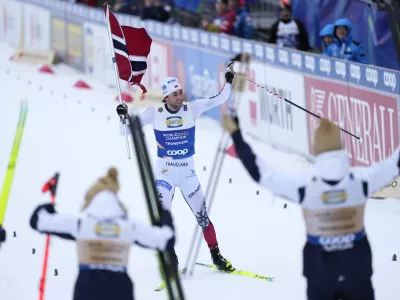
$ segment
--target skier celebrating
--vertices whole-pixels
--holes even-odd
[[[234,77],[229,64],[225,75],[226,83],[219,94],[208,99],[200,99],[184,104],[184,96],[182,88],[177,79],[172,77],[167,77],[162,85],[163,104],[154,106],[145,111],[140,117],[142,126],[152,123],[158,148],[158,156],[155,173],[157,190],[164,210],[170,211],[175,188],[179,187],[184,198],[191,209],[202,229],[204,238],[208,245],[213,263],[218,269],[228,271],[234,270],[231,263],[221,255],[217,240],[215,229],[207,214],[205,198],[195,171],[193,157],[195,153],[195,126],[196,120],[202,113],[223,103],[229,98],[231,91],[231,85]],[[124,103],[117,106],[117,112],[121,119],[125,120],[129,109]],[[123,124],[120,123],[120,130]]]
[[[32,228],[42,233],[55,235],[65,239],[76,240],[77,244],[79,267],[79,273],[74,292],[74,300],[107,300],[111,299],[128,300],[133,300],[133,284],[127,273],[127,269],[130,247],[134,243],[144,247],[161,250],[172,249],[175,240],[171,215],[167,211],[162,214],[160,222],[163,227],[146,225],[136,222],[132,222],[127,219],[127,212],[117,195],[119,184],[116,169],[111,168],[105,177],[100,178],[86,193],[83,209],[83,214],[79,216],[57,213],[52,204],[39,205],[34,211],[31,217],[30,224]]]
[[[322,119],[314,135],[314,153],[316,157],[313,173],[279,173],[260,161],[254,154],[249,146],[243,139],[238,125],[238,121],[227,115],[223,119],[223,126],[232,136],[238,156],[253,179],[272,192],[298,204],[302,207],[306,226],[307,238],[303,253],[303,273],[307,280],[307,295],[309,300],[322,299],[353,299],[374,300],[374,293],[371,278],[373,272],[371,250],[364,227],[364,213],[366,201],[373,193],[384,186],[399,174],[400,160],[400,147],[395,150],[390,157],[380,163],[358,169],[350,170],[349,158],[347,153],[342,148],[340,128],[329,120]]]

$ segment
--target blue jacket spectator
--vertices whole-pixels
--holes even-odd
[[[229,0],[229,8],[230,8],[236,12],[236,20],[234,24],[233,31],[233,35],[242,38],[248,39],[252,39],[254,33],[252,20],[245,6],[241,6],[240,1],[238,0]]]
[[[327,55],[327,49],[333,42],[334,44],[334,25],[332,24],[328,24],[320,31],[319,36],[321,39],[323,43],[323,47],[324,49],[322,53],[322,55]]]
[[[335,57],[355,62],[366,63],[366,59],[365,54],[362,48],[358,42],[353,41],[352,34],[351,35],[352,28],[352,24],[347,18],[337,20],[334,24],[334,43],[330,45],[326,51],[328,56]]]

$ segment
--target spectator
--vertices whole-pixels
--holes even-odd
[[[236,19],[236,15],[234,11],[228,7],[228,0],[217,0],[215,6],[219,16],[214,20],[213,24],[209,24],[207,20],[203,19],[202,21],[202,25],[205,30],[222,33],[225,33],[232,36],[234,24]]]
[[[145,0],[145,5],[141,12],[141,19],[144,20],[148,19],[162,22],[166,22],[170,19],[170,15],[168,11],[162,6],[158,0]]]
[[[252,39],[253,37],[253,27],[252,20],[249,14],[248,13],[245,5],[242,5],[240,0],[230,0],[228,1],[229,5],[229,8],[235,11],[236,13],[236,21],[234,22],[233,29],[233,35],[237,36],[238,37],[248,39]]]
[[[123,13],[132,15],[136,15],[136,16],[140,15],[140,10],[137,6],[136,0],[122,0],[124,1],[120,1],[114,5],[114,9],[118,11],[119,13]]]
[[[328,24],[321,30],[319,35],[323,43],[323,50],[322,55],[327,55],[327,49],[333,42],[334,44],[334,25],[332,24]]]
[[[298,19],[292,19],[292,8],[290,0],[280,0],[280,19],[278,20],[272,25],[270,38],[268,42],[275,44],[281,47],[295,48],[299,50],[306,51],[310,50],[310,47],[308,39],[308,33],[303,23]]]
[[[83,4],[93,7],[97,6],[96,5],[96,1],[94,0],[76,0],[76,3],[79,4]]]
[[[344,18],[337,20],[334,24],[334,43],[330,45],[326,51],[328,56],[334,57],[356,62],[365,63],[366,58],[364,52],[359,44],[353,40],[351,32],[352,28],[352,23],[348,19]]]

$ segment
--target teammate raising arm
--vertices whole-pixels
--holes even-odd
[[[229,98],[231,91],[231,86],[234,76],[229,67],[225,75],[226,82],[219,95],[206,99],[199,99],[189,103],[184,102],[183,90],[178,80],[172,77],[166,77],[161,87],[163,98],[162,103],[146,110],[141,117],[142,127],[149,124],[153,125],[158,151],[158,156],[155,169],[156,185],[160,200],[164,210],[170,211],[175,187],[179,187],[185,200],[190,207],[199,225],[202,229],[204,238],[209,247],[213,263],[221,270],[233,270],[232,264],[221,255],[214,226],[207,213],[205,198],[195,170],[194,160],[195,150],[195,126],[197,118],[204,112],[223,103]],[[119,104],[117,108],[117,112],[123,121],[128,113],[126,105]]]
[[[374,293],[371,278],[373,272],[371,251],[365,230],[364,215],[366,201],[373,193],[384,186],[400,173],[400,148],[396,149],[390,157],[379,163],[353,171],[351,169],[348,155],[342,146],[340,128],[329,120],[322,119],[314,134],[314,152],[316,159],[312,173],[279,172],[266,164],[262,163],[242,137],[238,121],[225,114],[223,121],[223,126],[232,136],[237,154],[250,175],[255,181],[275,194],[283,197],[301,206],[303,211],[307,234],[307,240],[303,253],[303,273],[307,280],[307,295],[309,300],[322,299],[352,299],[374,300]]]
[[[119,188],[117,169],[111,168],[105,176],[101,178],[87,191],[81,215],[74,215],[58,213],[52,204],[39,205],[32,214],[30,222],[31,227],[41,233],[54,235],[62,238],[76,241],[79,266],[79,274],[75,285],[74,296],[73,300],[107,300],[111,299],[126,300],[134,300],[133,284],[127,272],[128,263],[131,245],[134,243],[144,247],[163,251],[173,249],[174,240],[174,233],[171,215],[167,211],[162,214],[160,222],[162,226],[151,226],[127,219],[127,211],[117,195]]]

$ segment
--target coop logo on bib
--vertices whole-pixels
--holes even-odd
[[[187,154],[189,150],[187,149],[182,149],[178,150],[168,150],[167,153],[169,155],[185,155]]]
[[[341,251],[353,248],[354,247],[354,243],[356,239],[356,235],[352,233],[343,235],[326,236],[322,236],[319,238],[319,242],[321,246],[323,246],[324,250],[329,252],[332,251]]]
[[[166,119],[166,123],[167,127],[171,128],[175,128],[182,127],[184,122],[184,121],[181,117],[177,116],[172,116],[174,117],[169,117]]]

